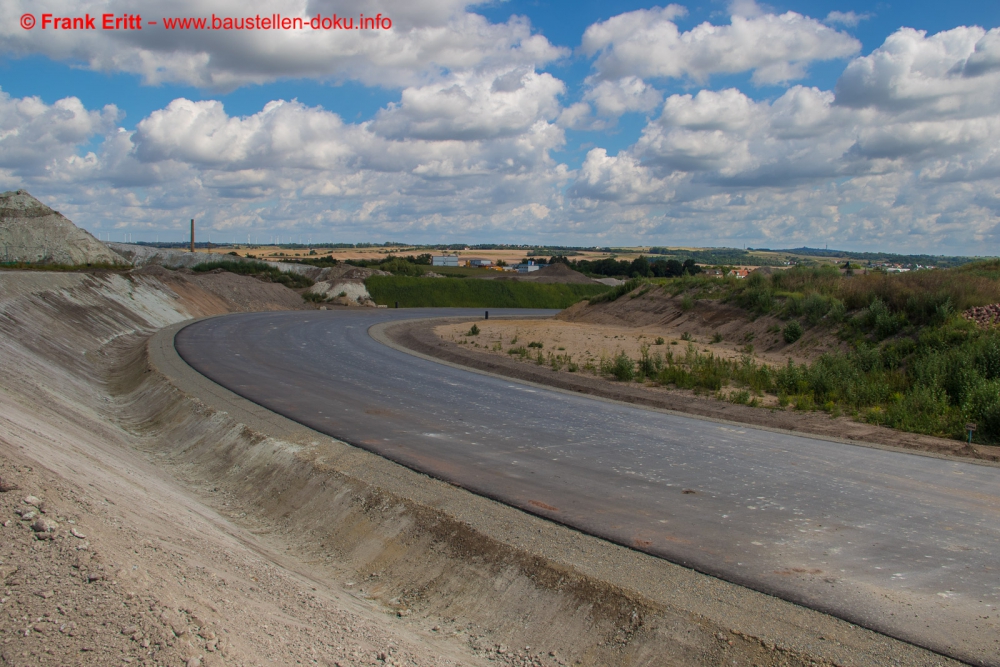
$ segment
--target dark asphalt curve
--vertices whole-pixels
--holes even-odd
[[[467,489],[590,533],[842,618],[974,664],[1000,665],[1000,469],[833,442],[679,416],[536,387],[438,364],[384,346],[367,335],[368,327],[384,321],[440,315],[481,315],[483,311],[366,309],[229,315],[198,322],[180,331],[174,344],[182,358],[196,370],[243,397],[312,428]],[[491,315],[517,315],[518,311],[493,311]]]

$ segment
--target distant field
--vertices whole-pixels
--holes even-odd
[[[463,280],[385,276],[372,276],[364,282],[376,304],[393,306],[398,300],[400,307],[468,307],[491,308],[539,308],[564,309],[583,299],[592,297],[610,288],[597,284],[542,284],[507,281]]]

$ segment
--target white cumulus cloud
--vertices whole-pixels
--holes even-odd
[[[730,25],[701,24],[683,33],[673,20],[684,12],[674,4],[664,8],[643,9],[621,14],[587,28],[582,41],[582,52],[597,57],[594,67],[598,78],[612,80],[630,76],[642,78],[688,78],[702,83],[712,75],[754,71],[754,81],[760,84],[776,84],[803,77],[808,62],[844,58],[859,52],[860,43],[851,36],[833,29],[814,19],[792,12],[779,15],[765,13],[752,16],[733,14]]]
[[[135,6],[116,0],[52,0],[41,7],[30,0],[13,0],[0,5],[0,52],[15,56],[42,55],[61,61],[80,62],[94,71],[137,73],[147,84],[176,83],[223,90],[284,79],[306,78],[334,81],[355,80],[371,86],[400,87],[420,83],[449,70],[519,65],[533,67],[567,55],[568,50],[552,46],[544,36],[533,34],[528,19],[515,17],[498,25],[465,10],[467,2],[413,2],[398,0],[325,1],[287,0],[168,0],[141,10],[143,21],[156,20],[157,26],[146,25],[140,30],[84,30],[58,31],[42,28],[42,13],[72,17],[135,13]],[[358,22],[361,15],[373,17],[380,13],[393,21],[390,30],[167,30],[163,18],[261,17],[269,19],[274,15],[308,20],[318,15],[346,17]],[[26,12],[36,13],[37,27],[28,31],[20,28],[19,17]]]

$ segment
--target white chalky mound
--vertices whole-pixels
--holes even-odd
[[[38,262],[74,265],[97,264],[130,264],[127,260],[111,250],[103,243],[62,215],[42,203],[24,190],[2,192],[0,196],[0,262]]]

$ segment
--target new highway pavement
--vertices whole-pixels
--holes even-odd
[[[483,315],[481,310],[361,309],[228,315],[198,322],[180,331],[174,343],[181,357],[198,371],[241,396],[317,430],[459,486],[581,530],[836,616],[974,664],[1000,665],[1000,469],[680,416],[542,388],[428,361],[385,346],[368,335],[371,325],[393,320],[441,315]],[[491,311],[492,315],[540,314],[536,311]]]

